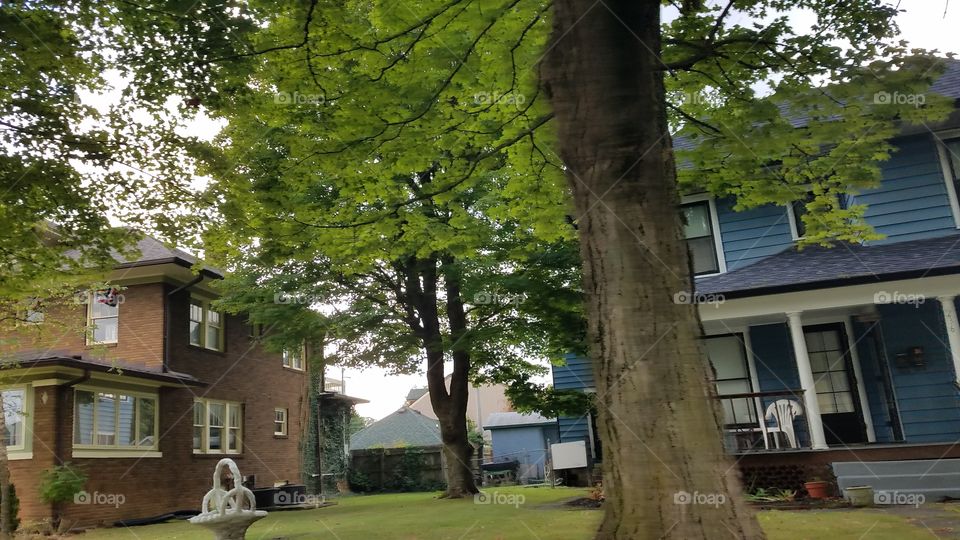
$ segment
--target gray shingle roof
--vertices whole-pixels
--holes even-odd
[[[428,388],[412,388],[408,393],[405,400],[411,403],[419,399],[423,396],[428,393]]]
[[[402,408],[351,436],[350,449],[353,450],[382,447],[386,448],[403,446],[416,447],[436,446],[441,445],[440,429],[437,421],[407,407]]]
[[[804,290],[960,273],[960,235],[952,234],[944,237],[878,245],[860,245],[846,244],[828,248],[813,246],[799,250],[791,248],[739,269],[719,275],[696,279],[697,294],[721,294],[729,298],[752,296],[797,290]]]

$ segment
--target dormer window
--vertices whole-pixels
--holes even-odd
[[[787,210],[794,241],[804,238],[807,233],[806,225],[803,220],[803,216],[808,215],[808,206],[815,198],[815,194],[811,191],[807,191],[800,199],[790,203]],[[843,195],[835,194],[836,204],[836,208],[845,209],[845,199]]]
[[[938,150],[947,190],[954,216],[956,226],[960,229],[960,203],[958,203],[958,193],[960,193],[960,131],[954,131],[944,134],[939,134],[935,136],[938,142]]]
[[[692,261],[694,276],[718,273],[723,271],[723,261],[718,245],[716,221],[716,214],[712,200],[707,199],[680,205],[684,220],[684,233]]]
[[[223,351],[223,314],[212,309],[209,301],[195,298],[191,299],[189,328],[190,344],[211,350]]]

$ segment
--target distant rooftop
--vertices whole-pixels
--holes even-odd
[[[440,429],[437,421],[407,407],[403,407],[390,415],[374,423],[351,436],[350,445],[351,450],[375,448],[411,447],[428,447],[441,445]]]
[[[503,412],[489,414],[483,426],[484,430],[492,430],[513,427],[529,426],[554,424],[557,420],[553,418],[548,418],[535,413]]]
[[[428,393],[428,388],[412,388],[408,393],[405,399],[408,403],[412,403]]]

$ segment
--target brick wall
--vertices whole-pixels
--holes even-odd
[[[171,332],[170,370],[194,375],[208,386],[164,388],[159,389],[159,446],[162,458],[72,458],[73,388],[43,387],[34,389],[36,394],[47,393],[46,404],[35,398],[33,459],[10,462],[21,503],[21,516],[26,522],[50,516],[51,508],[39,501],[37,490],[40,472],[56,463],[57,434],[61,434],[62,457],[83,469],[90,476],[85,490],[107,504],[66,504],[65,516],[82,524],[110,523],[116,520],[147,517],[177,510],[198,509],[203,496],[211,486],[213,469],[220,458],[229,456],[236,461],[243,475],[256,475],[257,487],[265,487],[281,481],[302,483],[299,443],[306,420],[306,373],[283,368],[280,354],[266,352],[249,338],[249,328],[242,317],[227,316],[225,323],[225,352],[210,351],[189,345],[189,292],[182,291],[169,299]],[[124,290],[125,302],[120,306],[119,344],[105,349],[105,357],[160,370],[163,359],[163,304],[170,284],[135,285]],[[238,455],[195,455],[192,450],[192,409],[195,396],[243,403],[242,453]],[[86,354],[91,352],[77,335],[56,340],[46,336],[43,346]],[[274,407],[289,409],[288,436],[274,436]],[[56,409],[61,406],[61,422],[57,429]],[[82,308],[65,311],[83,317]]]

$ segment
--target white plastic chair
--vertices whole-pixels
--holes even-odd
[[[768,421],[772,420],[776,422],[776,425],[765,424],[763,428],[764,434],[764,441],[766,448],[770,448],[768,436],[772,434],[776,449],[781,448],[779,433],[782,433],[786,438],[791,448],[798,448],[793,420],[798,416],[803,416],[803,408],[797,401],[788,399],[781,399],[774,402],[768,406],[765,412],[764,418]]]

